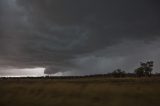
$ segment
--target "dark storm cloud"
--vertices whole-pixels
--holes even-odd
[[[61,71],[73,71],[76,73],[96,73],[109,71],[117,67],[121,67],[129,70],[136,66],[134,65],[141,60],[149,59],[153,59],[153,54],[158,57],[158,46],[160,31],[160,21],[159,6],[160,2],[157,0],[135,0],[133,1],[123,0],[56,0],[0,0],[0,51],[0,62],[1,66],[28,67],[48,67],[45,73],[53,73]],[[146,46],[151,47],[155,49],[147,49]],[[131,55],[131,51],[137,53]],[[123,67],[124,64],[129,67]],[[155,51],[154,53],[149,50]]]

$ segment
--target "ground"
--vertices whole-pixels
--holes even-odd
[[[82,78],[80,79],[6,79],[0,80],[0,106],[159,106],[160,104],[160,78]]]

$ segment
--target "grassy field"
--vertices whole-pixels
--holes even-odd
[[[160,106],[160,78],[105,78],[85,78],[83,79],[60,79],[51,79],[32,79],[34,80],[28,79],[21,79],[17,80],[13,79],[4,80],[0,80],[0,106]]]

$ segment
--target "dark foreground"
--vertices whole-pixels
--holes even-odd
[[[0,106],[160,106],[160,78],[84,78],[80,79],[6,79],[0,80]]]

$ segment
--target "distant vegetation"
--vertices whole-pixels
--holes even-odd
[[[145,63],[141,63],[141,66],[135,70],[136,75],[139,77],[148,76],[146,77],[151,77],[153,68],[153,63],[155,62],[151,61],[149,61]]]
[[[125,71],[120,70],[122,69],[118,69],[114,71],[113,70],[112,75],[115,77],[125,77],[126,75]]]
[[[141,61],[140,66],[140,68],[139,66],[136,70],[135,68],[134,74],[138,77],[151,77],[154,63],[153,61],[147,61],[146,63],[142,63]],[[112,72],[112,76],[117,77],[122,77],[129,76],[126,72],[121,70],[122,69],[118,69]]]

